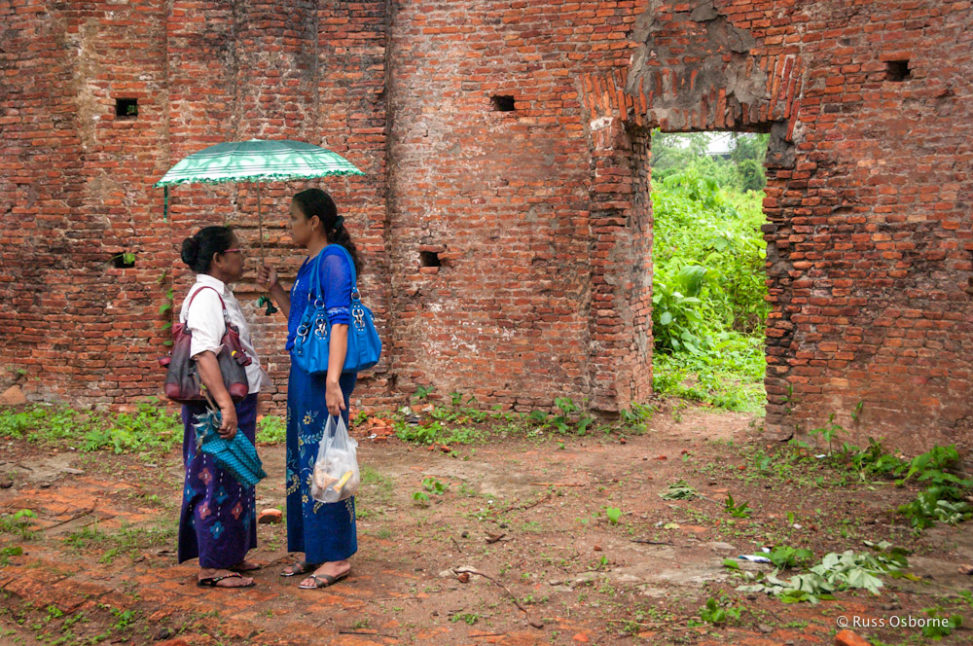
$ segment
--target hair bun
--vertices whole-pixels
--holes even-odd
[[[194,267],[198,261],[200,249],[200,243],[195,237],[185,238],[182,244],[181,254],[181,258],[184,263],[190,267]]]

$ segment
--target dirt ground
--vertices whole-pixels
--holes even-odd
[[[0,511],[6,519],[0,540],[0,644],[578,644],[830,644],[845,626],[877,645],[933,643],[916,624],[932,612],[962,615],[965,624],[938,643],[973,643],[970,597],[973,577],[958,572],[958,565],[973,562],[973,541],[968,526],[938,526],[917,537],[893,510],[919,491],[812,466],[792,470],[771,457],[779,445],[761,438],[759,421],[746,415],[691,408],[654,416],[645,435],[509,438],[446,448],[361,438],[362,489],[357,497],[359,548],[350,578],[322,591],[302,591],[277,573],[289,561],[283,524],[259,524],[259,546],[250,557],[265,564],[251,590],[205,590],[195,586],[195,562],[175,563],[175,536],[183,473],[179,450],[149,457],[58,451],[16,441],[0,443]],[[818,560],[827,552],[868,551],[863,540],[885,540],[909,549],[910,578],[888,578],[877,597],[863,591],[842,592],[820,603],[785,604],[764,594],[739,592],[740,575],[724,566],[724,559],[735,559],[744,570],[771,571],[773,567],[736,558],[778,545],[810,548]],[[258,509],[284,508],[283,445],[259,447],[269,477],[257,486]],[[702,494],[694,500],[665,500],[659,496],[681,479]],[[701,611],[709,601],[732,611],[725,624],[704,620]],[[723,506],[727,494],[750,507],[751,517],[732,517]],[[34,513],[14,527],[13,516],[23,508]]]

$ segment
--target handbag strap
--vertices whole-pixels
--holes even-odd
[[[357,287],[357,274],[352,256],[344,246],[339,244],[330,244],[325,247],[317,256],[314,261],[311,280],[309,286],[308,298],[309,302],[315,301],[320,293],[320,300],[324,300],[324,295],[321,290],[320,281],[320,268],[326,250],[330,248],[337,248],[343,253],[348,262],[351,272],[353,286],[351,292],[351,301],[360,300],[360,294]]]
[[[211,289],[216,293],[221,303],[224,320],[225,323],[229,323],[230,321],[226,306],[222,296],[216,288],[208,285],[204,285],[192,294],[186,307],[187,319],[188,321],[188,313],[194,299],[203,289]]]

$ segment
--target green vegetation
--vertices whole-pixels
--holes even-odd
[[[286,438],[286,422],[280,417],[271,415],[267,415],[260,419],[257,424],[256,437],[257,442],[261,444],[278,444],[284,442]]]
[[[616,507],[605,507],[605,514],[610,524],[614,525],[618,524],[622,515],[621,509]]]
[[[11,409],[0,410],[0,437],[23,439],[32,443],[68,444],[84,452],[107,450],[117,453],[143,451],[167,451],[182,440],[182,425],[178,415],[169,412],[154,398],[140,404],[134,413],[120,413],[116,415],[92,411],[79,411],[64,407],[37,405],[18,411]]]
[[[883,585],[880,575],[900,575],[908,565],[903,550],[894,549],[889,543],[872,544],[873,552],[856,552],[849,550],[839,553],[827,553],[820,563],[810,568],[807,572],[795,575],[786,581],[777,577],[779,569],[769,574],[740,571],[738,575],[755,579],[758,583],[737,587],[740,592],[764,592],[775,596],[785,603],[809,602],[816,603],[823,599],[833,599],[833,593],[853,589],[863,589],[877,596]]]
[[[824,486],[827,477],[834,485],[845,485],[852,481],[867,483],[874,480],[896,478],[895,485],[901,487],[912,481],[925,485],[914,500],[899,506],[896,511],[908,520],[917,534],[939,522],[956,524],[973,518],[973,506],[966,500],[973,490],[973,479],[959,474],[960,458],[956,445],[936,446],[908,461],[887,452],[880,441],[869,437],[869,444],[865,449],[846,442],[837,443],[845,429],[835,421],[835,414],[831,414],[827,426],[808,432],[812,436],[818,436],[828,444],[828,454],[815,457],[809,443],[794,439],[771,455],[760,449],[748,453],[749,465],[746,481],[769,476],[781,481],[809,485]],[[822,474],[815,477],[809,475],[815,472]]]
[[[35,532],[32,528],[33,520],[37,518],[37,514],[33,511],[29,509],[22,509],[12,514],[4,514],[0,515],[0,534],[8,533],[17,535],[21,540],[29,540],[35,537]],[[12,552],[6,556],[16,555]]]
[[[919,532],[938,521],[954,524],[967,520],[973,515],[973,508],[966,500],[966,496],[973,488],[973,479],[962,478],[948,470],[957,466],[959,462],[959,454],[954,444],[946,447],[936,446],[930,451],[915,457],[910,463],[905,476],[897,484],[903,484],[914,477],[916,481],[925,483],[929,485],[924,491],[920,492],[916,500],[899,507],[898,511],[909,519],[915,530]]]
[[[698,497],[699,495],[696,489],[681,479],[674,483],[670,484],[666,491],[658,495],[664,500],[692,500]]]
[[[394,412],[380,412],[377,417],[389,419],[398,439],[419,444],[474,444],[484,442],[491,437],[519,436],[533,438],[560,436],[584,436],[594,431],[606,434],[641,434],[647,430],[647,423],[656,411],[651,405],[635,403],[629,408],[620,411],[618,421],[599,424],[588,409],[586,401],[576,402],[568,397],[557,397],[549,410],[535,410],[525,413],[505,411],[499,405],[486,409],[473,397],[452,391],[447,402],[435,400],[431,397],[435,389],[421,387],[411,399],[415,410],[410,406],[403,407]],[[356,423],[364,423],[364,418],[356,418]]]
[[[752,512],[747,502],[744,502],[737,504],[730,493],[724,501],[724,510],[731,516],[735,518],[749,518]]]
[[[767,142],[767,135],[741,135],[733,138],[729,159],[716,159],[707,154],[709,136],[704,133],[677,135],[656,132],[652,138],[654,235],[653,326],[655,341],[654,386],[657,391],[733,410],[762,411],[766,398],[762,383],[765,367],[763,340],[765,323],[769,307],[765,300],[765,244],[760,229],[765,219],[762,211],[763,163]]]
[[[97,549],[101,551],[100,563],[109,564],[118,556],[124,555],[134,559],[141,555],[146,549],[162,544],[166,544],[175,540],[178,529],[175,523],[144,526],[134,526],[125,524],[115,532],[105,532],[97,524],[83,527],[69,534],[62,539],[65,544],[79,551]]]
[[[743,607],[731,606],[728,598],[722,595],[719,599],[712,597],[708,598],[704,606],[700,608],[699,615],[703,622],[711,623],[717,626],[723,625],[729,623],[739,623]]]

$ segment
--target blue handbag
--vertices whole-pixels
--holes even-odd
[[[320,266],[324,253],[323,249],[318,256],[312,269],[307,305],[302,316],[291,352],[293,362],[303,370],[313,375],[327,372],[328,368],[331,325],[328,320],[324,298],[319,282]],[[380,359],[382,344],[374,324],[372,312],[362,304],[357,285],[357,276],[351,255],[342,245],[334,244],[327,247],[340,249],[345,255],[351,268],[353,288],[351,294],[351,322],[348,333],[348,345],[342,373],[352,373],[374,367]]]

